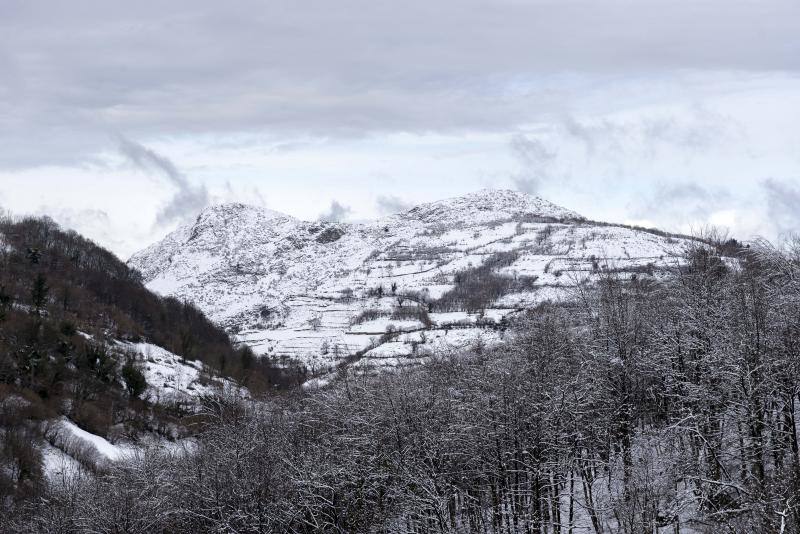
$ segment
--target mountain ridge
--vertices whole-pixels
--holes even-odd
[[[394,365],[415,361],[420,350],[456,347],[481,339],[491,341],[501,335],[490,324],[547,300],[560,299],[582,280],[596,278],[605,266],[631,273],[645,271],[653,275],[679,263],[682,249],[689,239],[590,221],[577,213],[534,196],[507,190],[482,190],[462,196],[428,203],[367,223],[306,221],[261,208],[232,203],[205,209],[195,221],[131,257],[128,264],[140,270],[149,289],[192,302],[235,337],[261,355],[300,361],[313,371],[328,368],[357,354],[361,365]]]
[[[499,217],[509,217],[534,216],[581,220],[586,218],[582,215],[557,205],[540,197],[508,189],[482,189],[474,192],[433,202],[423,203],[397,215],[415,218],[424,221],[435,221],[445,215],[455,215],[461,218],[472,217],[473,222],[479,222],[482,214],[495,220]]]

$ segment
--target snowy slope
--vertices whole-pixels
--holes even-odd
[[[212,377],[211,371],[198,361],[185,361],[177,355],[155,344],[117,341],[114,346],[119,366],[128,358],[133,358],[145,377],[148,387],[141,397],[150,402],[173,408],[178,407],[188,412],[195,412],[201,408],[200,400],[207,396],[231,395],[246,398],[250,397],[249,391],[226,378]],[[169,440],[164,434],[143,433],[138,436],[136,443],[124,440],[115,442],[87,431],[65,416],[42,422],[43,435],[47,439],[40,444],[43,456],[45,474],[51,483],[69,483],[74,476],[84,476],[82,469],[89,465],[99,468],[119,460],[143,453],[149,446],[178,453],[193,445],[190,439]],[[4,402],[27,402],[21,398],[7,398]],[[177,432],[171,438],[180,437]],[[91,338],[87,333],[82,335]]]
[[[119,369],[130,359],[143,374],[147,385],[146,390],[141,394],[141,398],[155,404],[175,406],[180,405],[182,409],[191,411],[200,407],[199,400],[204,397],[231,396],[247,398],[251,395],[248,389],[225,377],[215,376],[215,371],[201,362],[193,360],[186,360],[180,356],[158,345],[146,342],[133,342],[114,340],[111,345]],[[93,339],[93,336],[83,332],[77,332],[86,339]]]
[[[686,241],[630,228],[590,222],[578,214],[533,196],[507,190],[486,190],[421,206],[365,225],[301,221],[286,215],[237,203],[206,208],[195,221],[131,257],[129,263],[142,272],[147,286],[156,292],[190,301],[261,355],[299,360],[313,371],[321,371],[358,352],[358,365],[382,367],[412,362],[433,348],[457,347],[481,337],[491,340],[503,334],[487,327],[504,316],[546,300],[562,298],[570,287],[606,268],[627,270],[668,268],[679,262]],[[506,260],[495,271],[511,279],[536,280],[522,289],[517,287],[496,299],[478,317],[463,310],[436,309],[436,300],[453,288],[459,275],[505,253]],[[398,312],[398,308],[425,308],[425,321]]]
[[[169,405],[180,404],[187,410],[199,405],[197,400],[205,396],[217,396],[222,395],[244,397],[250,396],[247,389],[226,378],[212,377],[213,372],[201,362],[184,360],[179,356],[157,345],[146,343],[117,342],[117,346],[126,354],[134,355],[136,362],[146,379],[147,388],[142,397],[150,402]]]

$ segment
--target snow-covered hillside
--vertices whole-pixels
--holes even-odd
[[[578,214],[533,196],[507,190],[485,190],[460,197],[421,205],[406,212],[365,224],[353,224],[303,221],[276,212],[240,204],[228,204],[206,208],[193,223],[176,230],[160,242],[134,255],[128,263],[141,271],[150,290],[190,301],[261,355],[301,361],[313,371],[323,371],[344,358],[358,366],[377,367],[413,362],[434,348],[460,347],[479,338],[490,341],[503,335],[495,326],[506,316],[548,299],[560,299],[575,284],[608,268],[651,272],[676,265],[685,247],[686,240],[625,227],[590,222]]]
[[[116,438],[108,438],[94,434],[80,427],[66,416],[42,422],[41,430],[45,440],[39,443],[44,462],[44,473],[50,483],[67,483],[75,476],[84,476],[86,467],[98,468],[122,459],[143,453],[150,446],[179,453],[192,445],[191,439],[181,437],[182,433],[175,424],[164,424],[159,432],[144,432],[137,434],[135,443],[128,438],[122,425],[117,425],[111,432]],[[163,408],[193,413],[201,409],[201,398],[221,395],[249,398],[249,391],[226,378],[214,377],[211,369],[196,361],[189,361],[155,344],[118,341],[111,347],[120,366],[127,359],[131,357],[145,378],[147,387],[140,397]],[[10,397],[11,401],[25,403],[25,399]]]
[[[207,396],[216,396],[220,395],[244,397],[250,396],[248,390],[225,377],[215,377],[212,369],[198,361],[185,360],[179,356],[159,346],[149,343],[117,342],[117,348],[126,355],[132,355],[146,380],[147,388],[142,397],[151,402],[164,405],[179,405],[185,410],[192,410],[199,407],[198,399]]]

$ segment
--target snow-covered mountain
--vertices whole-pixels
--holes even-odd
[[[495,325],[505,317],[549,299],[560,299],[576,284],[609,268],[630,272],[657,272],[679,262],[687,240],[656,232],[588,221],[583,216],[536,197],[508,190],[485,190],[455,198],[421,205],[406,212],[363,224],[300,221],[288,215],[241,204],[228,204],[206,208],[194,222],[178,229],[161,241],[134,255],[128,263],[141,271],[150,290],[190,301],[261,355],[298,360],[314,371],[324,371],[344,359],[358,366],[390,366],[413,361],[436,347],[457,347],[479,338],[490,340],[504,335]]]

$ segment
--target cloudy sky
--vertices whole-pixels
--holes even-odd
[[[800,3],[796,0],[529,0],[282,1],[139,0],[135,2],[4,0],[0,3],[0,206],[16,214],[45,213],[125,256],[157,239],[210,203],[244,201],[305,218],[366,219],[410,206],[487,187],[512,188],[536,194],[595,219],[638,223],[685,231],[711,224],[727,227],[740,238],[762,235],[772,238],[800,229]]]

